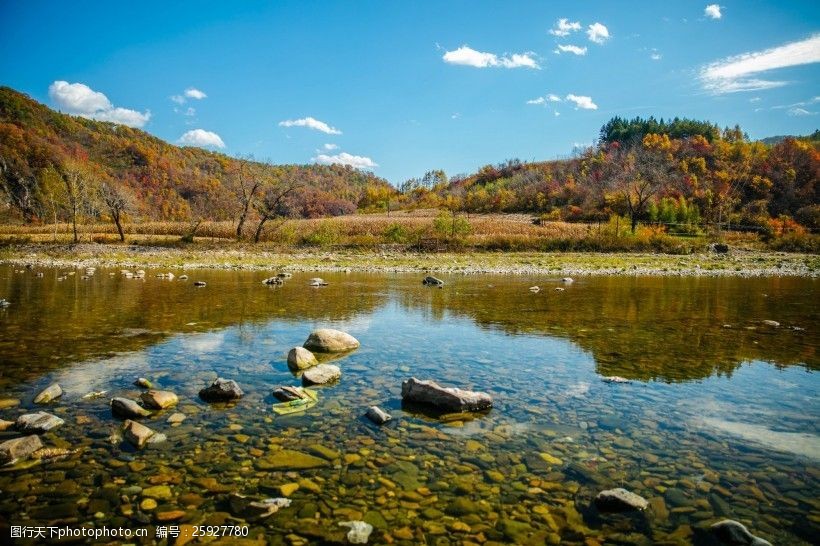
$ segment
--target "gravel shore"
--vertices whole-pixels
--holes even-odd
[[[432,272],[470,274],[556,275],[743,276],[786,276],[817,277],[820,270],[820,256],[816,255],[733,249],[725,255],[708,252],[688,255],[604,253],[465,252],[423,253],[394,250],[316,250],[298,249],[291,253],[244,248],[221,249],[209,248],[179,248],[83,244],[79,245],[19,245],[0,248],[0,263],[22,266],[65,268],[103,267],[184,270],[209,269],[263,271],[282,270],[316,272],[349,271],[388,273],[395,272]]]

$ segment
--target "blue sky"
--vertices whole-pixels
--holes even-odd
[[[813,2],[522,2],[411,2],[223,2],[53,2],[0,0],[0,81],[62,111],[135,125],[172,143],[188,143],[280,163],[344,162],[369,169],[395,183],[439,167],[454,175],[511,158],[537,160],[568,156],[575,146],[591,144],[602,124],[613,116],[684,116],[741,126],[752,138],[813,132],[820,124],[820,4]]]

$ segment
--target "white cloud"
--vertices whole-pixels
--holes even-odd
[[[279,122],[278,126],[285,127],[305,127],[328,134],[339,135],[343,133],[341,131],[328,125],[328,124],[312,117],[303,118],[294,120],[286,120]]]
[[[181,95],[171,95],[170,100],[180,105],[185,103],[186,101],[185,97]]]
[[[576,104],[576,108],[594,110],[596,110],[598,107],[592,100],[590,96],[582,96],[571,94],[566,95],[566,100],[567,100]]]
[[[777,80],[768,80],[749,76],[776,69],[820,62],[820,33],[809,38],[762,51],[746,53],[722,59],[709,64],[700,69],[700,79],[704,88],[715,94],[763,90],[785,86],[789,82]]]
[[[587,47],[582,47],[574,45],[558,45],[554,53],[570,53],[581,56],[586,55],[587,51]]]
[[[788,116],[795,116],[799,117],[806,116],[812,116],[817,114],[817,112],[810,111],[803,108],[796,107],[788,110]]]
[[[59,107],[68,113],[100,121],[106,121],[137,128],[143,127],[150,119],[151,115],[150,110],[143,113],[137,111],[119,107],[114,107],[105,94],[93,90],[87,85],[80,83],[70,83],[58,80],[53,82],[49,87],[49,96]]]
[[[540,69],[539,65],[529,52],[500,57],[496,54],[477,51],[465,45],[455,50],[445,52],[442,58],[446,63],[451,64],[470,66],[478,68],[494,67],[515,68],[523,67],[527,68]]]
[[[760,102],[761,100],[761,98],[759,97],[754,97],[749,99],[749,102],[752,103]]]
[[[662,59],[662,55],[659,53],[657,49],[653,48],[652,47],[650,54],[650,59],[654,61],[658,61]]]
[[[598,44],[602,44],[606,42],[610,37],[610,35],[607,27],[600,23],[596,22],[588,26],[587,33],[589,40],[593,42]]]
[[[224,148],[225,144],[219,135],[213,132],[201,129],[195,129],[186,132],[179,138],[178,143],[185,145],[203,147],[211,147]]]
[[[554,94],[548,94],[548,95],[529,100],[525,103],[533,105],[541,105],[546,104],[549,102],[561,102],[562,100],[560,97]]]
[[[185,90],[184,95],[185,97],[194,99],[199,100],[206,98],[208,96],[203,92],[195,88],[191,87]]]
[[[324,149],[330,151],[338,149],[338,145],[330,143],[327,143],[323,145],[323,147]]]
[[[580,30],[581,26],[580,22],[571,22],[565,18],[560,18],[556,23],[555,27],[549,30],[549,33],[555,36],[563,37],[568,36],[572,32]]]
[[[372,169],[379,166],[371,158],[353,155],[345,152],[340,153],[335,155],[319,154],[311,160],[321,164],[336,164],[347,165],[359,169]]]
[[[704,11],[704,15],[712,19],[720,19],[722,16],[721,10],[721,6],[717,4],[710,4],[705,7]]]

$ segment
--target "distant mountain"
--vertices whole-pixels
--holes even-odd
[[[820,142],[820,130],[815,130],[812,134],[803,136],[787,135],[782,135],[767,137],[758,141],[771,146],[779,143],[788,138],[814,143]]]
[[[55,199],[62,198],[62,209],[67,206],[63,189],[69,166],[81,165],[85,176],[95,182],[104,181],[128,192],[136,203],[134,214],[149,219],[170,220],[189,219],[197,214],[212,219],[234,219],[239,199],[238,179],[254,177],[272,182],[285,180],[298,186],[282,204],[290,215],[309,217],[348,213],[369,205],[372,197],[394,191],[387,181],[371,173],[340,165],[268,165],[192,147],[175,146],[138,129],[59,113],[8,87],[0,87],[0,197],[7,201],[13,211],[28,220],[51,216]]]

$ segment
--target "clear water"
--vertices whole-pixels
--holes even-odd
[[[66,393],[47,409],[66,420],[66,424],[42,436],[45,445],[79,450],[68,459],[0,472],[0,525],[143,526],[245,524],[244,515],[226,500],[231,490],[260,499],[278,496],[277,485],[302,482],[289,507],[262,521],[248,521],[250,535],[275,544],[345,542],[341,521],[363,519],[375,525],[370,543],[535,543],[597,544],[709,543],[708,525],[726,516],[746,523],[753,532],[776,544],[812,544],[820,534],[820,466],[817,280],[795,279],[581,277],[569,286],[547,277],[451,276],[443,289],[422,287],[419,275],[322,274],[331,285],[318,289],[307,286],[311,274],[296,274],[281,287],[262,286],[265,273],[190,272],[190,280],[128,279],[101,269],[89,280],[46,269],[42,278],[0,266],[0,295],[13,303],[0,313],[0,398],[20,399],[20,405],[0,410],[0,418],[10,420],[31,409],[34,394],[54,380]],[[299,383],[284,363],[287,350],[302,343],[314,327],[335,327],[359,338],[362,348],[337,361],[344,375],[337,385],[320,388],[320,403],[302,415],[278,416],[271,411],[273,387]],[[117,437],[121,424],[108,409],[109,396],[138,397],[133,381],[141,376],[178,395],[187,420],[174,428],[165,422],[172,409],[147,418],[143,423],[168,436],[167,442],[136,451]],[[401,381],[412,376],[491,393],[497,402],[488,414],[438,418],[401,409]],[[604,515],[591,508],[591,499],[600,489],[622,486],[650,500],[651,508],[640,514]],[[247,394],[236,405],[207,405],[196,394],[216,376],[235,379]],[[328,458],[324,466],[302,470],[271,470],[263,461],[283,448]],[[172,494],[155,508],[141,507],[145,487],[167,484]],[[393,414],[392,422],[379,430],[361,416],[374,403]],[[616,375],[632,380],[626,384],[606,383],[601,378]],[[103,399],[82,399],[91,391],[108,391]],[[193,280],[207,280],[206,288],[193,288]],[[766,326],[762,320],[777,320],[781,327]]]

